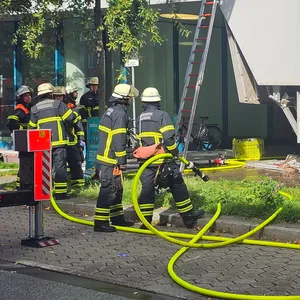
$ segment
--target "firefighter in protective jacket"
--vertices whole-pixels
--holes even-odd
[[[84,179],[82,167],[82,163],[84,162],[84,158],[83,151],[85,147],[85,139],[84,132],[80,116],[76,107],[76,103],[77,93],[78,89],[70,86],[66,88],[66,96],[64,92],[64,97],[63,102],[71,109],[76,117],[72,123],[66,123],[66,130],[68,135],[67,154],[67,159],[68,165],[70,169],[71,179],[71,188],[81,188],[84,184]]]
[[[107,232],[112,232],[116,231],[115,227],[110,226],[110,220],[113,225],[124,226],[131,226],[135,223],[125,219],[122,204],[122,175],[121,171],[126,170],[127,166],[126,147],[128,119],[127,112],[128,107],[132,98],[138,96],[138,91],[133,87],[127,84],[118,84],[114,89],[112,96],[109,101],[113,103],[113,106],[107,109],[103,115],[99,127],[99,144],[97,160],[100,165],[100,174],[99,174],[101,185],[95,212],[95,220],[94,231]]]
[[[29,124],[31,128],[42,129],[52,129],[52,161],[54,172],[54,189],[56,200],[67,199],[67,165],[66,167],[67,159],[67,135],[65,127],[65,122],[73,122],[75,118],[76,118],[71,109],[68,108],[66,104],[61,101],[53,99],[53,94],[55,90],[54,86],[49,83],[44,83],[38,86],[38,97],[39,101],[31,110],[31,115]]]
[[[87,136],[87,119],[90,117],[99,117],[99,92],[98,94],[99,81],[97,77],[91,77],[86,86],[89,90],[88,92],[81,96],[80,100],[79,111],[80,114],[82,119],[82,122],[84,129],[85,136]]]
[[[156,161],[156,166],[154,164],[146,168],[141,176],[142,190],[139,199],[139,204],[142,214],[150,224],[152,220],[155,198],[155,179],[159,169],[164,175],[165,187],[169,187],[175,201],[178,210],[183,219],[185,226],[189,228],[193,227],[197,219],[201,218],[204,214],[203,210],[194,211],[192,203],[190,199],[189,194],[178,165],[174,162],[163,163],[163,161]],[[150,87],[144,90],[141,96],[144,110],[142,114],[138,117],[136,122],[137,134],[141,146],[150,146],[156,144],[162,144],[166,152],[170,153],[174,156],[178,156],[178,151],[175,139],[175,129],[168,113],[161,110],[160,105],[161,97],[157,89]],[[146,228],[143,224],[141,228]]]
[[[33,90],[30,87],[26,86],[22,86],[17,90],[16,95],[16,104],[17,104],[12,114],[8,116],[7,121],[7,125],[10,131],[26,129],[28,128],[28,124],[30,120],[30,111],[32,98],[32,94]],[[20,186],[20,181],[19,174],[18,172],[16,185],[18,189]]]

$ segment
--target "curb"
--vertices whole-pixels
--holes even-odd
[[[240,235],[250,231],[263,221],[262,220],[256,219],[249,219],[230,216],[221,216],[214,224],[211,228],[210,232],[229,233],[235,235]],[[252,238],[275,241],[288,242],[294,243],[300,241],[300,230],[299,226],[291,224],[285,224],[285,226],[279,225],[270,225],[257,232]],[[166,226],[170,224],[175,227],[184,227],[183,221],[179,214],[173,209],[160,208],[154,211],[153,220],[155,224],[159,224],[161,226]],[[76,203],[77,198],[72,200],[60,201],[56,202],[62,210],[67,213],[93,216],[96,202]],[[140,222],[134,209],[133,206],[124,208],[124,214],[126,218],[139,222]],[[196,226],[202,228],[210,219],[212,215],[207,215],[203,218],[198,220]],[[53,207],[51,206],[50,201],[44,201],[44,207],[50,207],[53,212]]]

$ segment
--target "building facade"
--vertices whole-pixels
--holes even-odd
[[[41,82],[50,82],[55,85],[62,84],[72,84],[81,87],[79,97],[86,91],[85,84],[89,77],[98,75],[95,53],[90,52],[87,41],[79,29],[73,34],[68,34],[76,20],[64,19],[61,26],[65,33],[64,40],[57,41],[53,32],[49,30],[44,37],[47,42],[47,48],[42,58],[38,60],[29,59],[19,46],[11,44],[12,36],[16,29],[17,21],[0,22],[1,31],[0,64],[0,136],[3,140],[10,135],[6,125],[6,118],[13,109],[14,105],[14,93],[21,84],[26,84],[36,89]],[[196,116],[209,116],[209,123],[217,123],[223,131],[224,146],[229,148],[233,137],[260,137],[271,143],[296,143],[296,139],[288,122],[280,109],[273,104],[259,105],[239,104],[224,21],[222,13],[218,10],[215,22],[203,85],[198,104]],[[167,40],[161,45],[147,45],[141,53],[140,65],[135,68],[135,86],[141,91],[147,87],[152,86],[158,89],[162,97],[162,109],[168,111],[174,117],[177,113],[183,86],[186,69],[196,25],[196,20],[182,20],[183,25],[192,33],[187,37],[181,36],[175,27],[172,19],[161,18],[158,23],[161,33]],[[110,94],[122,67],[120,52],[111,52],[107,53],[106,68],[107,74],[105,84],[108,96]],[[177,4],[177,13],[198,14],[201,1],[191,1]],[[169,13],[169,6],[165,4],[155,5],[164,13]],[[127,69],[127,82],[132,83],[131,70]],[[138,98],[136,101],[137,113],[141,112],[142,108]]]

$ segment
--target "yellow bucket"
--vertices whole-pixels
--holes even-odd
[[[232,143],[233,147],[233,151],[236,159],[251,160],[258,160],[263,156],[264,150],[264,143],[263,139],[254,138],[242,139],[238,139],[234,138]]]

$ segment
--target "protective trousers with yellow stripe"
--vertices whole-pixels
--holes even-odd
[[[176,204],[179,213],[183,217],[191,213],[193,209],[193,206],[189,197],[188,191],[177,164],[173,162],[169,162],[168,166],[171,170],[170,175],[167,176],[168,186],[170,189]],[[142,185],[142,190],[139,199],[139,206],[142,213],[145,218],[150,222],[152,221],[154,207],[155,197],[155,179],[158,168],[153,166],[145,169],[140,178]]]
[[[100,172],[100,181],[101,185],[95,211],[95,227],[99,226],[108,225],[110,220],[113,224],[115,223],[119,223],[119,221],[124,219],[124,215],[122,202],[123,190],[121,189],[116,190],[113,172],[115,165],[101,165]]]
[[[67,169],[67,151],[66,147],[57,147],[52,149],[52,161],[53,169],[54,185],[54,189],[55,195],[66,195],[67,191],[67,176],[68,178]]]

